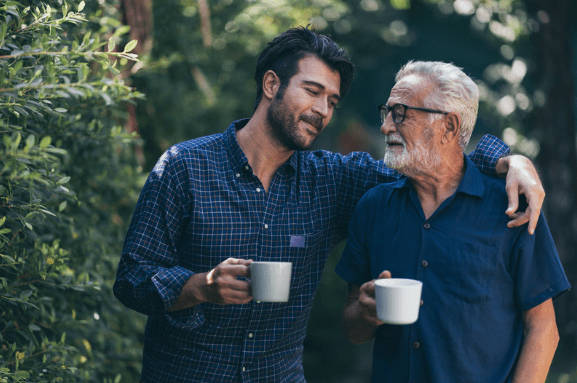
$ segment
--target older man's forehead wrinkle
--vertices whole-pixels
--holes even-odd
[[[401,79],[392,89],[389,100],[389,105],[393,105],[397,103],[410,103],[415,100],[421,101],[430,91],[432,84],[428,83],[423,77],[408,76]]]

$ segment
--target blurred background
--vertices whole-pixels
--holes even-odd
[[[254,70],[258,54],[273,37],[289,28],[309,24],[322,34],[329,34],[347,52],[356,66],[356,77],[350,94],[343,101],[314,147],[344,153],[360,150],[369,152],[374,158],[381,158],[385,149],[376,107],[387,100],[396,72],[409,60],[440,60],[460,66],[479,84],[481,99],[478,121],[468,151],[472,150],[483,134],[494,134],[510,146],[513,152],[529,157],[536,164],[547,195],[543,208],[573,290],[554,302],[561,339],[547,382],[562,383],[577,382],[577,159],[576,155],[577,1],[568,0],[155,0],[97,0],[82,5],[88,21],[80,32],[67,28],[80,42],[88,30],[102,35],[116,47],[137,39],[138,43],[130,52],[138,54],[139,61],[118,57],[120,69],[108,76],[133,88],[132,102],[116,98],[99,110],[105,115],[116,109],[111,119],[124,130],[122,153],[131,178],[130,193],[113,196],[103,209],[116,230],[106,254],[109,276],[101,279],[99,287],[104,303],[98,319],[93,308],[86,311],[86,323],[99,323],[111,334],[107,341],[91,339],[97,335],[79,335],[68,343],[84,359],[75,359],[76,368],[99,371],[85,376],[85,380],[138,382],[144,318],[114,303],[110,291],[123,237],[141,185],[161,154],[172,145],[185,140],[224,131],[233,120],[252,115],[255,92]],[[340,313],[346,297],[346,285],[333,271],[343,248],[343,243],[332,252],[323,276],[309,323],[304,355],[305,376],[310,383],[369,382],[372,345],[354,346],[346,341],[340,330]],[[18,368],[18,351],[10,352],[9,331],[14,325],[4,324],[2,341],[10,369]],[[109,364],[124,365],[107,374],[102,371]],[[16,9],[27,2],[7,2]],[[55,0],[46,2],[60,7],[65,3]],[[43,362],[35,363],[29,370],[41,368]],[[38,287],[31,297],[41,294]],[[99,75],[93,65],[91,74]],[[76,104],[77,111],[87,107]]]

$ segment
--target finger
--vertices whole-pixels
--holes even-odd
[[[530,213],[530,218],[529,222],[528,229],[529,234],[533,235],[535,231],[540,215],[540,209],[535,209],[531,208],[529,209]]]
[[[505,210],[505,214],[509,215],[509,216],[517,211],[519,204],[519,193],[518,184],[513,184],[515,185],[507,185],[506,187],[506,191],[508,198],[508,207],[506,211]]]
[[[516,218],[508,222],[507,225],[509,228],[518,227],[530,221],[530,213],[529,209],[523,213],[516,213],[514,214],[518,216]]]
[[[384,271],[379,275],[378,279],[384,279],[391,278],[392,276],[390,271],[386,270]]]
[[[249,267],[248,265],[240,264],[230,264],[226,265],[223,265],[221,272],[223,274],[225,274],[235,276],[239,276],[248,277],[250,273]]]
[[[365,294],[370,297],[374,297],[375,293],[375,290],[374,281],[370,281],[365,283],[360,287],[361,294]]]
[[[528,210],[530,214],[530,218],[528,228],[528,230],[531,235],[534,233],[540,216],[541,210],[545,194],[542,189],[535,192],[535,196],[531,195],[527,196],[529,205]]]
[[[252,296],[250,292],[242,291],[230,290],[225,293],[221,295],[221,299],[219,304],[244,304],[249,302],[252,300]]]
[[[249,263],[252,263],[252,260],[248,259],[228,258],[228,259],[223,262],[223,263],[227,264],[236,265],[243,265],[247,266],[251,264]]]

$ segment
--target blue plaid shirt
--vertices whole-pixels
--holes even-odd
[[[296,151],[287,163],[280,167],[266,192],[236,141],[236,131],[244,126],[248,120],[235,121],[224,133],[183,142],[171,147],[160,159],[151,173],[142,191],[127,234],[114,288],[115,295],[128,307],[149,316],[145,334],[142,381],[149,382],[304,382],[302,353],[307,324],[313,301],[327,258],[333,247],[345,238],[353,210],[364,193],[377,184],[399,180],[400,175],[364,153],[357,152],[346,156],[325,151]],[[251,259],[258,261],[289,261],[293,263],[290,297],[287,303],[251,303],[240,305],[219,305],[206,303],[176,312],[166,312],[176,301],[185,282],[195,273],[207,272],[229,257]],[[485,136],[471,157],[484,172],[493,173],[497,159],[509,152],[508,147],[494,137]]]

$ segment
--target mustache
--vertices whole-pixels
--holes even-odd
[[[323,126],[322,119],[320,116],[312,115],[301,115],[299,119],[315,127],[319,132],[322,130]]]
[[[392,141],[399,142],[403,144],[404,147],[405,143],[405,142],[401,135],[397,133],[398,134],[391,134],[385,135],[385,143],[387,144]]]

